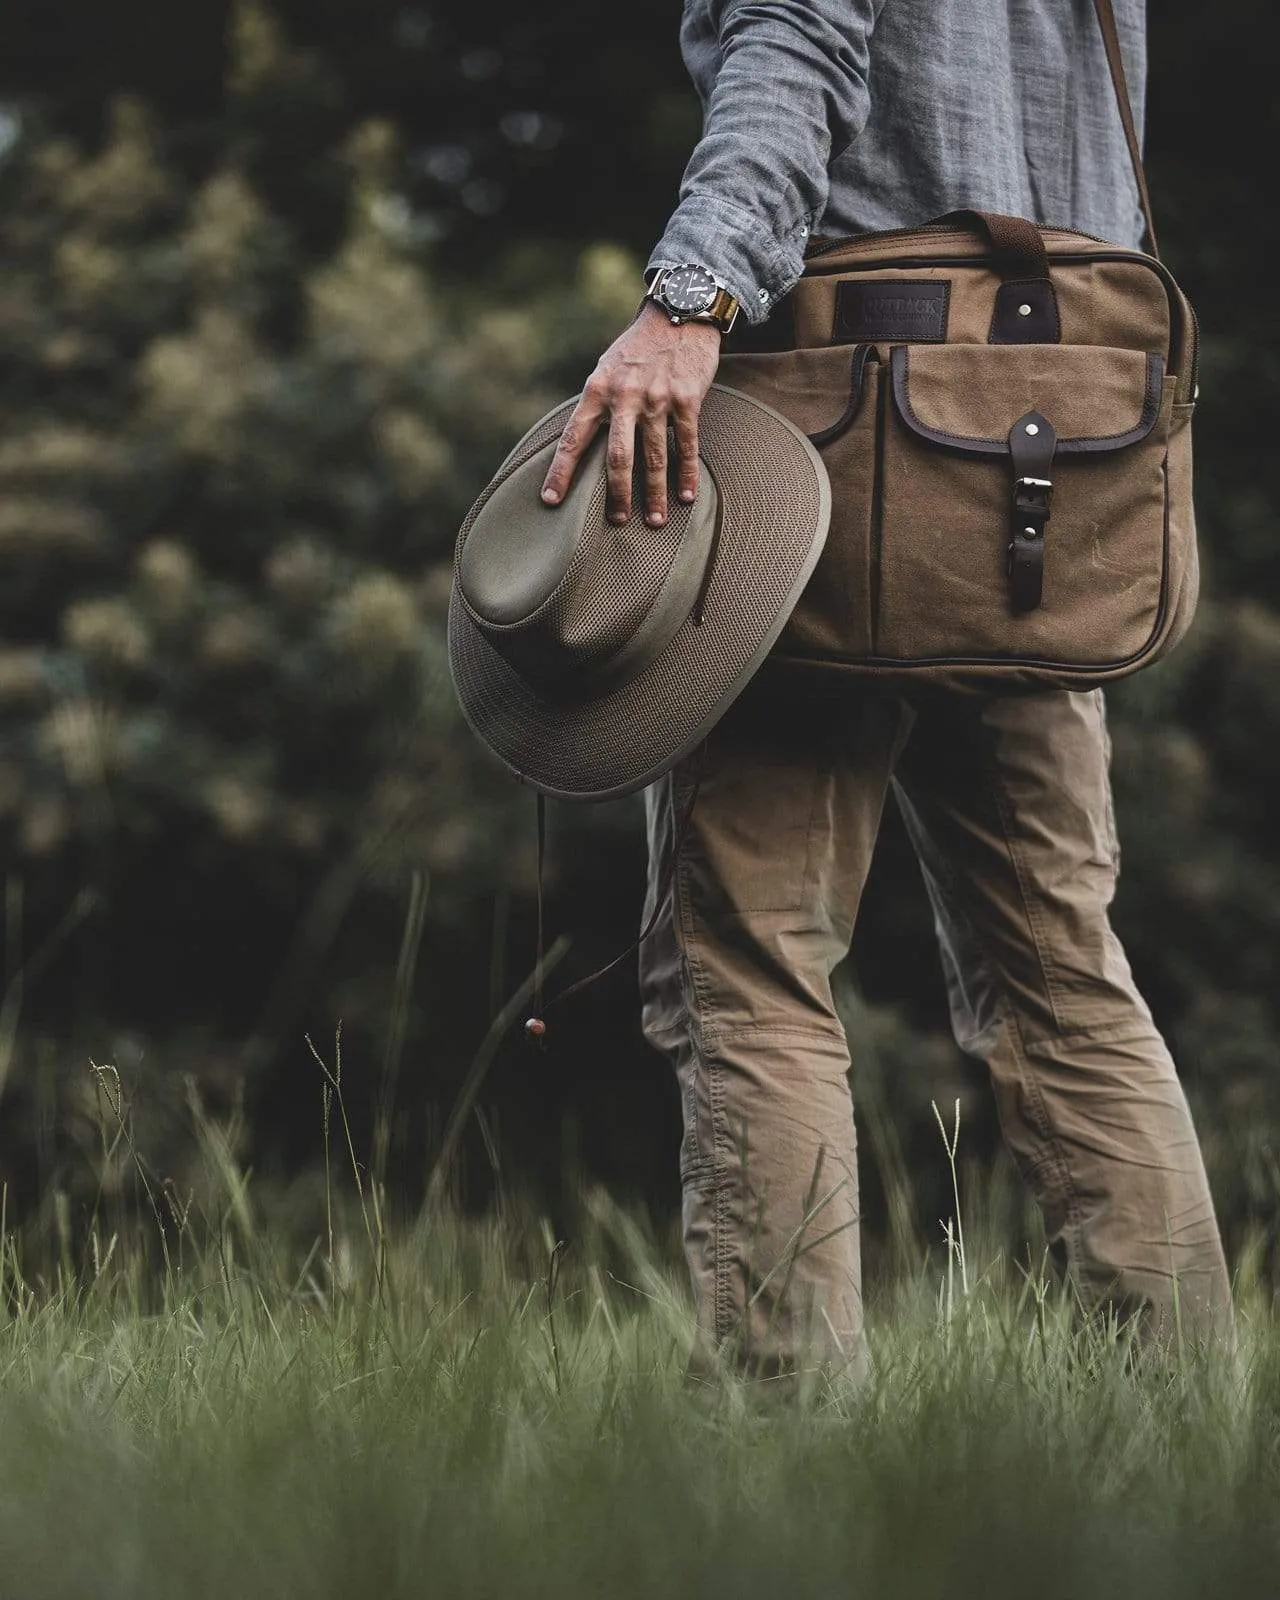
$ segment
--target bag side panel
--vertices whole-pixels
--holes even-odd
[[[1175,404],[1165,466],[1169,516],[1168,561],[1170,572],[1170,604],[1158,651],[1161,656],[1176,646],[1185,636],[1194,620],[1200,592],[1200,564],[1193,489],[1192,404]]]

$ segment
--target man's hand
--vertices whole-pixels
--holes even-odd
[[[676,486],[679,500],[691,504],[698,489],[698,417],[719,362],[721,334],[713,324],[693,322],[674,325],[660,308],[646,302],[637,318],[602,356],[566,426],[542,489],[542,500],[552,506],[564,499],[579,461],[606,417],[610,418],[607,462],[608,515],[613,522],[624,523],[631,516],[632,482],[637,431],[641,434],[644,468],[644,500],[646,520],[655,527],[665,523],[668,512],[668,421],[674,429],[677,459]]]

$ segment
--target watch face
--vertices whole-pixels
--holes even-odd
[[[686,264],[673,267],[664,279],[661,290],[661,299],[674,311],[681,314],[696,314],[708,311],[716,299],[719,285],[707,270],[697,265]]]

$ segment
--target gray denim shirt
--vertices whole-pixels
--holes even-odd
[[[810,232],[832,237],[916,224],[963,205],[1075,228],[1118,243],[1137,246],[1143,234],[1137,192],[1092,0],[685,0],[681,39],[685,62],[703,103],[705,128],[684,175],[679,204],[648,266],[697,261],[712,270],[758,322],[799,277]],[[1113,0],[1135,116],[1141,127],[1145,94],[1145,0]]]

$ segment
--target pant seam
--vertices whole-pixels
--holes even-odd
[[[844,1029],[824,1029],[816,1027],[777,1027],[748,1026],[722,1031],[713,1030],[703,1034],[703,1041],[708,1051],[741,1041],[757,1042],[779,1040],[783,1041],[792,1040],[822,1042],[836,1040],[843,1045],[848,1041]]]
[[[1049,1008],[1056,1030],[1062,1026],[1057,988],[1053,967],[1042,925],[1032,897],[1029,892],[1027,878],[1014,839],[1004,795],[999,781],[997,764],[991,752],[985,762],[990,788],[1006,849],[1018,887],[1019,896],[1030,932],[1034,954],[1043,981]]]
[[[1057,1169],[1066,1200],[1066,1224],[1063,1230],[1064,1242],[1073,1277],[1083,1291],[1088,1287],[1081,1282],[1080,1266],[1083,1260],[1083,1223],[1080,1197],[1063,1143],[1054,1131],[1039,1079],[1026,1048],[1025,1037],[1015,1008],[1007,1003],[1006,1024],[1013,1034],[1023,1082],[1026,1087],[1041,1138]]]
[[[705,1075],[710,1117],[710,1153],[706,1159],[713,1195],[712,1258],[714,1341],[718,1348],[730,1337],[732,1320],[726,1256],[729,1224],[726,1177],[724,1087],[721,1073],[709,1061],[704,1020],[712,1011],[703,973],[694,955],[693,912],[687,882],[688,861],[683,852],[675,862],[672,890],[680,933],[679,941],[682,963],[688,975],[688,985],[682,985],[682,1005],[688,1015],[688,1034],[692,1051],[696,1128],[698,1080]],[[672,819],[679,803],[673,777],[668,790]]]

